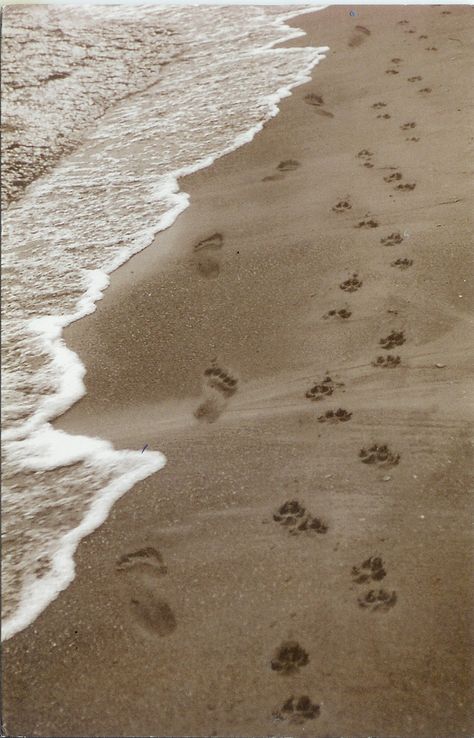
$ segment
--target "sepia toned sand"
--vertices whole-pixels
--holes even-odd
[[[473,31],[473,8],[457,6],[409,7],[357,7],[356,18],[342,5],[292,20],[309,34],[291,43],[331,46],[326,59],[314,69],[312,82],[296,89],[254,141],[181,182],[192,203],[172,227],[115,273],[98,311],[67,329],[66,339],[87,367],[87,396],[55,424],[66,431],[109,438],[118,448],[159,449],[168,457],[165,468],[132,489],[114,507],[106,523],[78,547],[76,580],[29,628],[4,644],[4,723],[8,735],[55,736],[234,735],[455,737],[472,735],[472,504],[472,285],[472,58],[467,54]]]

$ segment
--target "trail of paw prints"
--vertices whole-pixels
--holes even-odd
[[[335,114],[323,108],[324,102],[323,97],[319,95],[312,93],[308,93],[304,98],[305,103],[313,107],[315,113],[321,116],[326,117],[333,118]]]
[[[335,318],[336,319],[347,320],[351,317],[352,313],[351,311],[345,308],[339,309],[332,309],[323,315],[323,319],[331,319]]]
[[[392,452],[388,445],[384,444],[374,444],[367,448],[362,448],[359,453],[359,457],[362,463],[383,468],[389,468],[398,465],[401,457],[400,454]]]
[[[270,663],[272,670],[284,675],[288,675],[297,673],[303,667],[309,663],[309,655],[300,645],[297,641],[284,641],[276,651],[274,657]]]
[[[353,413],[341,408],[336,409],[338,410],[328,410],[322,415],[318,417],[318,422],[323,423],[327,423],[335,425],[341,422],[346,422],[350,420]]]
[[[273,515],[274,521],[287,528],[291,535],[298,535],[304,533],[326,534],[328,530],[328,526],[322,519],[312,515],[296,500],[289,500],[282,504],[278,510]]]
[[[220,260],[216,255],[222,248],[224,243],[224,239],[221,233],[216,232],[207,238],[200,241],[194,245],[193,249],[195,261],[198,273],[202,276],[209,279],[216,278],[220,272]]]
[[[336,389],[344,386],[344,383],[335,381],[327,374],[324,379],[313,384],[305,393],[305,397],[313,401],[319,401],[332,395]]]
[[[373,153],[367,149],[363,149],[357,153],[356,157],[361,160],[364,167],[369,168],[373,168],[374,164],[372,163]]]
[[[352,293],[359,290],[362,286],[363,282],[359,278],[358,273],[353,273],[351,277],[348,278],[339,284],[340,289],[344,291]]]
[[[333,211],[339,214],[342,213],[346,212],[351,209],[352,209],[352,204],[351,204],[349,196],[345,197],[347,198],[339,200],[332,208],[332,212]]]
[[[153,547],[147,547],[122,555],[116,562],[115,568],[120,576],[125,576],[129,592],[129,609],[132,620],[141,632],[153,636],[163,637],[172,633],[177,628],[177,622],[174,614],[168,603],[159,596],[156,590],[156,581],[162,576],[167,574],[167,568],[164,563],[161,553]]]
[[[403,131],[408,131],[414,129],[416,126],[416,122],[412,121],[413,122],[408,122],[401,125],[400,128]],[[413,142],[417,142],[421,139],[420,138],[416,136],[408,136],[404,139],[407,141]]]
[[[195,417],[201,421],[205,421],[209,423],[215,422],[222,413],[231,397],[237,392],[238,386],[238,380],[236,376],[228,370],[222,368],[215,362],[204,371],[203,392],[203,399],[199,406],[194,413]]]
[[[298,697],[291,695],[284,703],[281,707],[276,709],[273,713],[274,720],[287,722],[294,725],[301,725],[309,720],[313,720],[319,717],[321,710],[321,706],[311,700],[309,696],[305,695]]]
[[[287,159],[289,160],[284,160],[279,163],[276,168],[277,172],[274,174],[266,176],[262,179],[263,182],[272,181],[276,181],[284,179],[286,173],[295,171],[301,166],[300,162],[294,159]]]

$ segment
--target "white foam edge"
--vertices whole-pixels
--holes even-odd
[[[41,579],[34,578],[24,586],[16,613],[2,623],[2,641],[9,639],[17,633],[32,624],[41,613],[73,581],[75,573],[74,554],[81,540],[104,523],[114,503],[138,482],[161,469],[166,463],[166,458],[161,452],[147,451],[145,455],[135,451],[116,451],[110,443],[103,440],[80,436],[73,436],[74,442],[78,448],[73,450],[71,439],[67,443],[67,450],[71,463],[80,456],[84,457],[84,445],[88,455],[99,461],[106,459],[112,461],[118,453],[122,457],[129,457],[131,461],[140,461],[140,466],[126,472],[103,488],[94,500],[85,516],[79,525],[59,538],[56,552],[52,559],[51,570]],[[55,431],[51,429],[51,433],[69,435],[59,431]],[[82,455],[79,447],[82,443]]]
[[[189,204],[189,195],[179,190],[178,179],[210,166],[215,161],[250,142],[269,120],[280,112],[277,103],[290,95],[293,88],[310,81],[312,68],[324,58],[329,46],[317,47],[302,47],[314,50],[313,58],[296,77],[294,82],[261,99],[269,105],[269,111],[263,120],[235,138],[234,143],[219,152],[209,155],[161,180],[159,189],[161,198],[167,197],[171,207],[159,220],[155,229],[150,229],[149,238],[136,239],[135,247],[124,249],[102,270],[84,270],[90,285],[80,300],[74,313],[63,316],[44,316],[32,319],[29,324],[30,329],[42,337],[60,377],[60,388],[54,395],[44,399],[35,413],[22,426],[2,432],[3,440],[21,440],[68,409],[85,394],[84,378],[86,370],[75,353],[67,348],[61,336],[64,327],[95,311],[97,305],[110,281],[108,275],[136,254],[151,244],[158,233],[170,227]],[[74,579],[74,554],[81,539],[102,525],[115,501],[138,482],[163,467],[167,459],[159,452],[153,452],[158,466],[147,470],[148,464],[144,463],[141,468],[127,473],[105,487],[94,501],[81,524],[60,538],[61,551],[54,557],[51,573],[25,587],[16,614],[2,623],[2,642],[30,625],[40,614]],[[272,22],[290,33],[261,47],[260,52],[268,51],[278,44],[306,34],[302,29],[294,29],[286,25],[283,21],[299,15],[322,10],[325,6],[286,13]],[[102,440],[115,453],[134,456],[138,453],[126,450],[114,451],[112,445]],[[168,185],[168,194],[162,191],[165,180]]]

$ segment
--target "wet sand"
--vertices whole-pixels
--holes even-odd
[[[119,448],[151,447],[167,454],[166,468],[134,487],[114,507],[106,523],[78,547],[76,580],[34,623],[4,646],[4,721],[8,735],[56,736],[241,735],[454,737],[472,735],[472,540],[471,349],[473,294],[470,284],[472,224],[472,61],[467,52],[474,18],[470,7],[363,7],[352,18],[347,7],[335,7],[291,21],[309,34],[290,43],[331,47],[326,59],[314,69],[312,82],[298,88],[254,141],[181,182],[192,204],[154,245],[119,269],[96,312],[67,329],[66,339],[87,367],[87,396],[57,422],[57,428],[108,438]]]

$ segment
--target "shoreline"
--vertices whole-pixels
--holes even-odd
[[[81,543],[76,556],[77,579],[30,627],[4,644],[6,727],[31,735],[113,734],[326,735],[467,735],[471,730],[467,645],[470,616],[455,605],[465,603],[464,572],[469,565],[466,407],[456,390],[467,385],[469,365],[462,342],[471,295],[461,279],[467,261],[469,174],[451,165],[463,162],[468,119],[454,140],[445,137],[468,93],[465,55],[458,51],[456,71],[448,64],[447,26],[467,38],[467,9],[457,8],[444,19],[439,8],[361,8],[355,32],[345,8],[332,8],[295,19],[308,33],[289,45],[325,40],[332,50],[306,85],[298,86],[253,141],[184,180],[192,204],[154,244],[116,271],[97,312],[67,329],[67,342],[87,364],[87,395],[54,425],[72,433],[86,433],[91,428],[119,448],[156,447],[169,458],[166,468],[136,486],[115,505],[106,523]],[[398,593],[396,605],[386,612],[367,612],[356,605],[365,590],[351,580],[351,566],[374,554],[382,555],[387,567],[386,591]],[[271,517],[282,502],[296,498],[329,527],[326,535],[291,535]],[[271,717],[291,694],[307,694],[321,709],[319,718],[295,726]],[[290,677],[269,667],[280,643],[296,639],[309,655],[309,664]],[[380,338],[392,331],[405,331],[401,367],[387,371],[372,367]],[[388,472],[365,466],[357,458],[361,446],[382,441],[401,454],[400,463]],[[238,385],[230,401],[201,383],[215,353]],[[436,41],[439,59],[432,73],[432,56],[397,24],[406,17]],[[334,396],[313,404],[304,394],[329,372],[336,383]],[[415,191],[398,192],[382,181],[388,167],[399,167]],[[350,422],[334,427],[316,419],[339,404],[352,413]],[[400,59],[400,82],[373,64],[383,53]],[[164,561],[141,560],[117,569],[121,557],[153,548]],[[406,77],[418,74],[429,79],[433,97],[418,96]],[[399,127],[416,117],[418,160]],[[216,422],[198,422],[193,413],[210,399]],[[361,276],[361,288],[349,294],[337,289],[355,271]],[[404,243],[386,247],[379,242],[395,231],[409,234]],[[381,99],[395,120],[378,120],[371,106]],[[351,311],[350,319],[321,319],[331,308]],[[389,260],[413,257],[414,267],[399,272]],[[432,546],[441,524],[444,547]],[[365,162],[356,155],[366,147],[373,152]],[[435,202],[460,198],[454,209]],[[433,171],[442,172],[443,187],[434,180]],[[309,93],[325,101],[307,104]],[[375,219],[374,229],[357,225]]]

